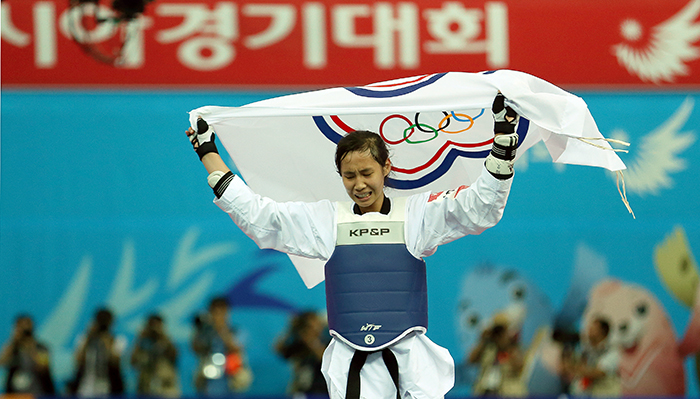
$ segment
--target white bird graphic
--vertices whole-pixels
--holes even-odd
[[[642,138],[641,143],[634,159],[625,161],[628,167],[624,172],[624,178],[627,191],[635,193],[642,196],[646,194],[658,195],[660,190],[673,187],[673,180],[671,174],[679,172],[687,168],[686,160],[679,157],[680,153],[687,149],[696,139],[693,131],[682,132],[681,128],[685,125],[694,107],[694,100],[689,96],[668,120]],[[618,130],[610,135],[617,138],[626,138],[626,132]]]
[[[700,13],[700,0],[691,0],[685,7],[669,19],[657,25],[652,28],[648,45],[644,48],[632,45],[643,36],[643,28],[639,21],[632,19],[627,19],[622,22],[620,28],[621,35],[625,41],[613,46],[613,51],[619,62],[624,67],[632,74],[637,76],[643,81],[658,84],[665,82],[673,82],[678,75],[688,75],[689,69],[685,63],[700,58],[700,52],[698,47],[691,45],[700,38],[700,24],[695,21]]]

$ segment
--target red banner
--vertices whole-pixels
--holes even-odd
[[[674,88],[700,85],[700,0],[598,0],[462,1],[276,0],[221,1],[213,0],[156,0],[146,4],[145,12],[129,22],[118,21],[109,1],[101,1],[98,7],[84,6],[69,7],[69,0],[3,0],[2,5],[2,87],[61,86],[131,86],[140,87],[231,86],[257,88],[274,87],[312,87],[362,84],[432,72],[507,69],[524,71],[561,86]]]

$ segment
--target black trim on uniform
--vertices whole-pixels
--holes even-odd
[[[391,209],[391,202],[389,198],[385,196],[384,195],[384,200],[381,208],[379,212],[384,215],[388,215]],[[353,207],[353,213],[359,215],[363,214],[362,213],[358,204],[356,202]]]
[[[213,188],[213,190],[217,198],[221,198],[226,189],[234,178],[234,174],[230,171],[229,171],[221,177],[217,183]]]

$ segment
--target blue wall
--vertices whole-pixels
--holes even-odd
[[[110,304],[117,314],[117,331],[131,340],[148,312],[161,310],[182,352],[180,363],[185,394],[191,394],[190,376],[195,361],[188,348],[191,316],[205,306],[211,296],[235,289],[242,303],[233,310],[232,322],[237,325],[248,351],[256,378],[250,394],[283,394],[288,376],[287,366],[270,350],[273,339],[286,327],[290,309],[323,308],[323,286],[308,291],[285,256],[258,250],[213,203],[205,173],[185,137],[188,110],[204,105],[240,105],[283,93],[170,92],[2,91],[0,206],[0,341],[10,336],[14,316],[21,311],[33,314],[39,335],[51,345],[55,375],[59,384],[72,375],[72,348],[98,305]],[[518,163],[512,193],[502,223],[481,235],[460,240],[439,249],[429,260],[430,338],[449,349],[457,361],[465,358],[455,319],[463,276],[484,262],[516,269],[546,295],[555,309],[561,306],[568,289],[572,271],[583,248],[605,264],[611,277],[648,288],[665,308],[680,338],[691,314],[665,290],[653,267],[653,250],[676,225],[685,229],[691,248],[700,249],[700,191],[696,169],[699,161],[696,129],[700,121],[697,93],[614,93],[581,92],[604,135],[631,141],[630,153],[620,155],[629,167],[627,192],[636,220],[627,213],[616,188],[614,175],[597,168],[552,164],[542,148],[534,147]],[[699,397],[694,368],[687,362],[689,396]],[[656,137],[669,146],[655,144],[653,154],[642,144]],[[663,149],[681,163],[661,163]],[[235,286],[253,275],[251,286]]]

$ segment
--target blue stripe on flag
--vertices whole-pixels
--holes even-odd
[[[436,169],[424,176],[416,180],[402,180],[387,178],[387,185],[392,188],[405,190],[419,188],[427,185],[433,182],[445,174],[449,170],[459,155],[466,158],[486,158],[490,152],[490,149],[477,152],[469,152],[453,148],[448,153],[442,163]],[[523,143],[528,131],[530,123],[528,119],[521,117],[517,129],[517,133],[519,138],[518,147]]]
[[[364,97],[377,98],[395,97],[411,93],[421,88],[433,83],[445,75],[446,75],[446,72],[442,73],[439,73],[424,81],[411,86],[408,86],[397,89],[385,91],[379,91],[358,87],[346,87],[345,89],[358,96]]]
[[[402,180],[387,178],[387,186],[398,189],[413,189],[422,187],[428,185],[442,176],[449,170],[459,155],[466,158],[486,158],[490,152],[490,149],[476,152],[465,151],[454,148],[448,152],[443,161],[436,169],[421,178],[414,180]],[[334,143],[337,143],[343,136],[334,131],[326,121],[323,116],[312,116],[314,122],[324,136]],[[528,132],[530,123],[528,119],[521,117],[517,129],[517,133],[519,137],[518,147],[523,143]]]
[[[518,141],[518,148],[521,146],[525,139],[529,130],[529,126],[530,122],[529,120],[523,117],[520,117],[520,120],[517,127]]]
[[[428,174],[416,180],[401,180],[389,178],[387,180],[387,186],[398,189],[413,189],[422,187],[431,183],[445,174],[451,167],[459,155],[468,158],[485,158],[490,153],[490,149],[477,152],[467,152],[453,148],[448,153],[440,166]]]
[[[312,116],[313,120],[318,128],[324,136],[334,143],[337,144],[343,136],[337,133],[330,127],[326,121],[323,116]]]

